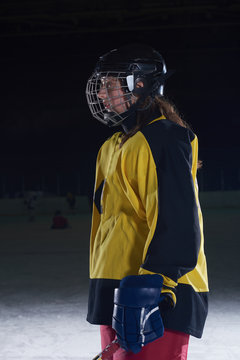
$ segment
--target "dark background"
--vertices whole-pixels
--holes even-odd
[[[130,42],[144,42],[156,48],[165,58],[168,68],[177,70],[167,83],[166,94],[176,105],[186,121],[191,124],[199,139],[200,157],[203,161],[203,166],[198,175],[200,190],[240,190],[240,154],[239,65],[240,61],[239,30],[240,1],[171,1],[61,0],[1,0],[0,9],[0,197],[8,200],[1,199],[0,283],[1,287],[0,305],[1,327],[4,336],[1,345],[2,358],[36,357],[47,358],[80,357],[88,353],[94,356],[99,330],[90,330],[85,321],[87,304],[89,235],[91,220],[90,213],[82,214],[65,211],[71,227],[63,231],[51,230],[52,209],[68,209],[64,198],[51,198],[41,199],[37,208],[35,221],[29,221],[33,212],[27,213],[22,199],[11,200],[24,195],[27,190],[42,190],[45,196],[66,195],[67,190],[77,194],[91,196],[93,184],[96,153],[102,142],[114,132],[92,118],[85,99],[85,86],[98,57],[111,49]],[[201,193],[209,208],[204,208],[204,228],[210,287],[210,310],[203,340],[195,344],[191,339],[191,356],[195,359],[227,359],[239,357],[239,273],[239,192],[228,193]],[[84,206],[86,199],[80,199]],[[228,208],[222,206],[233,203]]]
[[[239,98],[239,73],[240,53],[239,40],[240,8],[239,1],[107,1],[65,1],[20,1],[3,0],[0,6],[0,49],[1,53],[0,70],[1,83],[0,130],[1,138],[0,147],[0,197],[19,197],[27,190],[41,190],[46,193],[65,195],[67,191],[82,195],[90,194],[94,180],[94,171],[96,155],[101,143],[114,132],[92,118],[85,99],[85,86],[99,56],[110,50],[126,43],[137,42],[147,43],[157,49],[164,57],[168,68],[177,70],[166,86],[166,94],[176,105],[184,119],[191,124],[199,139],[200,157],[203,161],[203,168],[199,173],[200,190],[235,190],[240,188],[239,143],[240,121]]]

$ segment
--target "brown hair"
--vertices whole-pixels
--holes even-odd
[[[191,129],[190,125],[185,121],[181,118],[174,104],[173,105],[170,101],[163,97],[155,96],[156,97],[152,100],[150,97],[146,98],[142,105],[142,108],[146,107],[146,110],[142,111],[138,111],[137,118],[137,122],[136,126],[131,129],[127,134],[123,134],[120,146],[121,148],[125,142],[131,137],[137,133],[141,128],[149,122],[149,119],[153,113],[156,113],[160,111],[161,115],[165,116],[169,120],[176,123],[181,126]],[[198,169],[202,167],[202,161],[198,159]]]

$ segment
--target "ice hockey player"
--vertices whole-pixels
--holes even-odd
[[[186,360],[190,335],[201,338],[207,313],[208,283],[204,245],[202,215],[198,197],[197,174],[198,162],[198,139],[186,122],[181,119],[174,107],[164,96],[164,84],[169,75],[163,58],[157,51],[146,45],[132,44],[115,49],[100,57],[95,69],[87,84],[86,93],[88,104],[93,116],[107,126],[121,126],[100,148],[97,158],[90,246],[90,282],[87,320],[91,323],[100,325],[102,346],[103,348],[117,337],[121,347],[113,356],[113,360]]]

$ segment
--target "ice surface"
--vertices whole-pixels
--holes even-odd
[[[88,278],[88,244],[90,224],[90,214],[68,216],[72,228],[64,230],[50,230],[51,219],[47,217],[38,217],[35,222],[29,223],[25,217],[0,217],[1,230],[0,253],[0,360],[89,360],[99,352],[100,348],[99,327],[88,324],[85,319],[86,315]],[[205,232],[207,241],[206,250],[208,258],[210,285],[212,289],[210,300],[210,308],[203,338],[199,340],[191,337],[188,360],[232,360],[240,359],[240,306],[239,265],[239,210],[205,210]]]

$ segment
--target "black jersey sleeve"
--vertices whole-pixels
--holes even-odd
[[[147,248],[143,260],[142,268],[148,271],[162,274],[177,283],[178,279],[196,267],[201,239],[198,211],[198,201],[196,197],[194,173],[194,168],[196,168],[196,153],[193,157],[193,144],[197,137],[190,130],[177,125],[173,125],[166,120],[149,125],[142,131],[147,141],[155,163],[155,168],[151,167],[150,171],[155,171],[157,190],[158,195],[156,201],[152,201],[145,205],[147,213],[155,213],[155,221],[150,225],[155,227],[150,239],[148,239]]]

